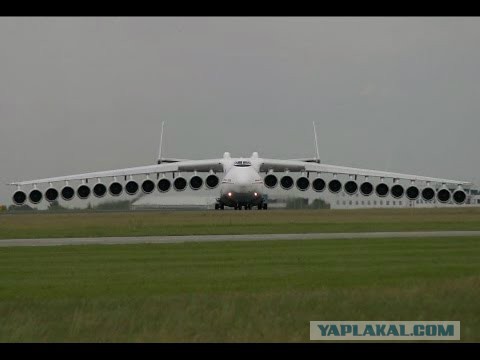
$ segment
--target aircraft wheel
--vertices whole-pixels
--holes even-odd
[[[264,203],[263,205],[263,209],[266,210],[268,209],[268,207],[267,203]]]
[[[219,209],[219,205],[217,202],[215,205],[215,210],[218,210]]]
[[[260,204],[258,204],[257,207],[258,210],[262,210],[262,205]]]
[[[224,210],[224,204],[221,204],[220,207],[221,210]]]

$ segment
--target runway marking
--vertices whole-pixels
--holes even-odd
[[[89,245],[96,244],[108,245],[129,244],[160,244],[194,242],[244,241],[294,240],[314,240],[337,239],[354,239],[377,238],[414,238],[437,237],[465,237],[480,236],[480,231],[427,231],[421,232],[416,231],[412,232],[375,232],[353,233],[316,233],[294,234],[256,234],[234,235],[199,235],[177,236],[159,236],[137,237],[67,238],[27,239],[12,239],[0,240],[0,247],[39,246]]]

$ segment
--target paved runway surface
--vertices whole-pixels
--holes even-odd
[[[47,239],[22,239],[0,240],[0,247],[33,246],[51,246],[100,244],[104,245],[125,244],[155,244],[197,242],[234,241],[297,240],[347,239],[378,238],[409,238],[432,237],[453,237],[480,236],[480,231],[435,231],[431,232],[380,232],[358,233],[318,233],[296,234],[261,234],[239,235],[203,235],[181,236],[162,236],[140,237],[115,237],[93,238],[69,238]]]

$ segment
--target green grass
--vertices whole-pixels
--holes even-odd
[[[264,341],[309,342],[309,320],[460,320],[462,341],[480,341],[480,238],[333,240],[201,243],[153,245],[79,246],[16,248],[0,248],[0,342],[128,341],[179,342],[187,341],[210,342]]]
[[[441,209],[386,209],[364,210],[309,210],[273,211],[223,211],[146,212],[106,213],[42,214],[11,214],[0,215],[0,239],[17,238],[82,237],[117,236],[183,235],[202,234],[241,234],[266,233],[352,232],[389,231],[467,230],[480,230],[480,208],[445,208]]]

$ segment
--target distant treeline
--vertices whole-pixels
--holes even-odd
[[[286,208],[289,209],[330,209],[330,204],[325,201],[321,199],[317,199],[313,200],[309,205],[307,198],[289,198],[286,202]]]
[[[123,201],[114,201],[102,203],[97,205],[93,206],[89,203],[86,208],[68,208],[60,205],[58,201],[55,201],[49,204],[48,208],[43,211],[58,212],[73,212],[86,211],[84,212],[93,211],[113,211],[130,210],[132,202],[129,200],[125,200]],[[17,205],[12,205],[8,207],[8,212],[30,212],[41,211],[36,208],[33,208],[28,205],[16,206]]]

